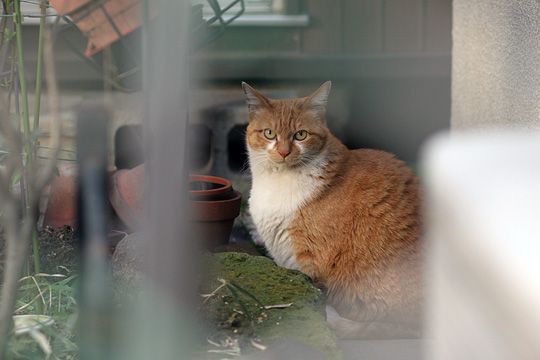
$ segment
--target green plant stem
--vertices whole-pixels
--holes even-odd
[[[40,0],[40,15],[41,13],[38,40],[38,48],[36,73],[35,96],[34,118],[33,125],[33,130],[36,131],[39,129],[39,122],[41,107],[42,80],[43,58],[43,45],[46,22],[47,0]],[[34,266],[34,273],[41,273],[41,265],[39,239],[36,228],[34,228],[32,235],[32,254]],[[31,160],[33,163],[36,159],[37,146],[37,139],[31,141],[31,153],[29,154],[32,158]]]
[[[18,73],[19,77],[22,102],[22,112],[21,116],[23,125],[24,155],[23,180],[25,184],[23,196],[26,198],[25,214],[32,210],[27,208],[31,189],[28,179],[29,171],[33,170],[35,143],[32,137],[29,114],[28,95],[24,65],[24,56],[22,34],[22,15],[20,5],[20,0],[14,0],[16,32],[16,38],[18,65]],[[42,16],[40,22],[39,40],[38,49],[36,89],[36,110],[34,114],[34,130],[39,126],[39,120],[42,70],[43,52],[43,40],[44,28],[46,25],[44,16]],[[39,249],[39,240],[37,235],[37,231],[34,226],[32,233],[32,254],[35,274],[41,271],[41,267]],[[41,13],[46,12],[46,5],[44,0],[41,0]]]
[[[40,246],[38,234],[36,227],[34,227],[34,229],[32,233],[32,253],[34,268],[34,273],[41,273],[40,249]]]
[[[24,153],[23,158],[23,180],[27,186],[27,179],[28,168],[32,165],[31,158],[32,151],[30,137],[31,137],[30,130],[29,108],[28,101],[28,97],[26,79],[24,65],[24,56],[22,34],[22,15],[20,7],[20,0],[14,0],[16,40],[18,68],[18,76],[20,84],[20,95],[22,102],[21,117],[23,128]],[[29,187],[25,186],[22,196],[26,199],[25,203],[28,204],[29,192],[30,191]],[[25,215],[30,211],[27,205],[23,207]]]
[[[39,252],[39,240],[37,232],[35,225],[32,231],[32,254],[34,269],[34,274],[41,273],[41,264]],[[45,307],[42,302],[37,301],[39,302],[36,302],[36,312],[39,314],[44,314],[45,312]]]
[[[40,12],[41,16],[40,20],[38,40],[37,66],[36,71],[35,97],[34,116],[33,129],[35,130],[39,129],[40,108],[41,103],[42,81],[43,55],[43,45],[46,22],[47,0],[40,0]]]
[[[17,56],[17,77],[19,81],[19,90],[17,95],[22,103],[22,108],[19,117],[19,124],[22,123],[22,136],[24,149],[22,158],[23,166],[20,185],[21,185],[21,201],[23,212],[26,215],[30,210],[28,207],[29,202],[28,175],[28,166],[32,165],[29,162],[30,159],[28,155],[31,153],[30,143],[28,142],[30,131],[30,118],[28,112],[28,91],[26,87],[26,79],[24,67],[24,57],[22,35],[22,17],[20,0],[14,0],[13,5],[15,29],[15,37]],[[24,266],[28,274],[29,264],[27,260]]]
[[[31,145],[29,141],[30,135],[30,126],[28,97],[24,64],[24,56],[22,36],[22,16],[20,6],[20,0],[14,0],[15,10],[16,38],[19,77],[22,102],[22,116],[25,145],[26,158],[27,162],[30,158],[29,154],[31,154]]]

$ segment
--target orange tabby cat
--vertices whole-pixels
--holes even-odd
[[[329,321],[338,331],[338,336],[352,338],[405,337],[417,334],[421,300],[419,193],[418,180],[407,166],[391,154],[375,150],[348,150],[326,127],[325,113],[331,82],[326,82],[310,97],[282,100],[269,99],[245,83],[242,83],[249,109],[249,123],[246,134],[253,183],[249,202],[250,210],[259,238],[278,265],[302,271],[327,289],[329,308]]]

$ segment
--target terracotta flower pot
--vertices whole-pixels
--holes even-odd
[[[87,35],[89,40],[85,54],[87,56],[91,56],[101,51],[119,39],[120,37],[128,34],[141,26],[141,0],[108,0],[104,1],[86,0],[50,0],[51,6],[61,15],[66,15],[70,17],[79,29]],[[152,12],[155,5],[150,8]]]
[[[59,175],[52,180],[49,190],[47,205],[44,215],[44,225],[46,225],[57,228],[67,225],[75,228],[77,217],[77,196],[78,192],[77,175],[77,166],[59,167]]]
[[[190,177],[190,197],[192,208],[192,224],[194,233],[204,242],[207,248],[214,249],[218,246],[227,244],[231,233],[235,218],[239,215],[241,200],[241,193],[233,190],[232,184],[229,180],[222,178],[210,176],[200,176],[196,175]]]
[[[192,175],[190,178],[190,200],[206,201],[227,200],[234,196],[234,192],[231,181],[220,177],[200,175]]]
[[[209,249],[213,249],[217,246],[227,244],[231,233],[234,220],[240,213],[241,194],[233,189],[230,181],[221,177],[195,175],[190,177],[190,186],[189,197],[191,204],[191,225],[195,238],[200,238]],[[138,230],[142,216],[143,196],[144,164],[129,170],[120,170],[113,174],[110,201],[119,218],[133,231]]]

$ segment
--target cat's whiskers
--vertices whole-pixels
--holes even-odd
[[[247,174],[249,169],[250,169],[249,161],[247,159],[242,165],[239,171],[242,175],[243,175]]]
[[[252,151],[250,154],[250,160],[249,164],[252,172],[255,171],[259,173],[263,173],[265,172],[270,174],[279,172],[288,171],[306,173],[320,172],[325,165],[326,167],[326,154],[325,152],[318,154],[302,154],[296,161],[292,162],[288,161],[280,162],[279,163],[272,160],[267,152],[261,151]]]

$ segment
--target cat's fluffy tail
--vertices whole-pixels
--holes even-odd
[[[360,322],[351,320],[340,316],[338,312],[331,306],[327,304],[326,309],[327,321],[330,327],[335,331],[338,338],[343,339],[406,339],[421,338],[421,332],[419,327],[407,324],[392,322]]]

